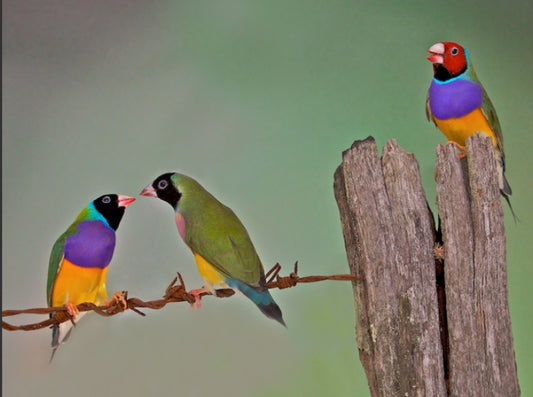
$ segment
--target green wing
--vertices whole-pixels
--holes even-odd
[[[200,209],[196,211],[189,211],[185,208],[185,214],[181,211],[186,223],[186,242],[193,252],[201,256],[223,274],[251,285],[259,285],[264,277],[263,267],[249,236],[244,226],[231,209],[218,202],[215,198],[205,191],[209,195],[199,202],[194,203],[194,207]]]
[[[48,272],[47,283],[47,301],[49,306],[51,306],[52,294],[55,281],[59,272],[64,255],[64,249],[65,243],[68,237],[76,233],[77,229],[76,228],[78,222],[78,218],[57,240],[54,244],[50,255]]]
[[[52,296],[53,287],[59,271],[60,265],[63,259],[64,255],[64,247],[66,239],[66,233],[63,233],[58,239],[55,243],[52,249],[50,256],[48,271],[47,286],[47,301],[49,306],[51,306]]]
[[[482,103],[481,108],[487,120],[495,135],[497,148],[501,155],[503,161],[504,163],[505,157],[502,130],[496,113],[495,108],[490,99],[486,91],[480,81],[475,70],[471,61],[469,59],[470,69],[469,67],[470,73],[467,77],[469,80],[479,85],[482,89]]]
[[[491,101],[484,88],[482,87],[483,98],[482,105],[482,110],[490,125],[495,135],[497,144],[497,148],[501,154],[503,159],[505,158],[503,138],[501,127],[494,107]]]

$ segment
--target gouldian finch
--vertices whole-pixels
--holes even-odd
[[[79,313],[75,305],[85,302],[91,302],[97,305],[101,305],[107,301],[106,281],[107,270],[115,248],[115,233],[120,223],[126,209],[135,199],[124,195],[108,194],[96,199],[87,205],[63,234],[56,241],[51,252],[49,264],[47,284],[47,299],[49,307],[66,306],[71,315],[80,318],[85,312]],[[58,346],[67,340],[72,329],[72,323],[68,321],[52,328],[52,359]]]
[[[205,283],[202,289],[191,291],[199,304],[199,294],[204,291],[214,293],[215,285],[231,288],[244,294],[267,316],[285,325],[281,310],[272,297],[266,285],[264,269],[245,227],[231,209],[221,203],[195,180],[180,173],[167,173],[158,177],[139,194],[146,196],[156,197],[170,204],[175,211],[175,220],[179,234],[194,256],[199,272]]]
[[[464,147],[467,138],[476,132],[483,133],[491,137],[500,169],[499,178],[501,193],[510,205],[509,196],[513,193],[504,175],[505,169],[505,157],[502,132],[495,108],[478,78],[474,70],[468,50],[455,42],[443,42],[432,45],[428,50],[430,54],[427,58],[433,65],[434,76],[429,89],[426,104],[426,114],[429,120],[433,121],[449,140]]]

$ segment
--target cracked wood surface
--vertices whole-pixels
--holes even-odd
[[[446,349],[442,349],[436,287],[434,249],[436,234],[432,215],[427,205],[416,160],[392,140],[387,143],[380,158],[373,138],[355,142],[343,155],[343,162],[335,172],[334,190],[340,214],[347,255],[351,273],[362,276],[364,280],[353,283],[356,318],[356,342],[372,396],[518,396],[520,392],[517,378],[507,297],[505,246],[502,205],[498,187],[496,164],[490,139],[477,135],[467,141],[468,158],[461,163],[453,146],[438,146],[437,151],[437,198],[444,245],[444,262],[445,296],[440,313],[446,317],[445,331]]]
[[[371,394],[375,396],[446,396],[442,350],[440,341],[433,248],[434,242],[431,217],[420,180],[418,165],[414,157],[401,149],[393,139],[387,143],[380,160],[374,138],[369,138],[364,141],[355,142],[350,149],[343,153],[343,162],[335,174],[335,191],[341,217],[351,272],[363,276],[364,281],[354,283],[354,289],[357,323],[356,331],[359,354],[367,375]]]

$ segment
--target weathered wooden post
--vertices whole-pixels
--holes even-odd
[[[446,306],[448,325],[449,357],[449,387],[451,396],[519,396],[520,392],[517,376],[507,296],[506,257],[504,224],[502,202],[498,186],[496,163],[490,139],[476,134],[467,143],[468,173],[464,173],[454,148],[450,146],[438,146],[436,164],[438,175],[437,183],[438,205],[443,234],[444,248]]]
[[[351,273],[363,276],[363,281],[353,283],[356,318],[356,339],[361,361],[365,369],[372,396],[519,396],[507,299],[503,215],[496,177],[496,168],[490,139],[477,136],[468,142],[468,162],[470,179],[466,181],[453,146],[439,147],[437,164],[439,213],[442,221],[444,247],[445,299],[438,300],[434,252],[436,237],[433,217],[427,205],[415,158],[401,149],[393,139],[387,143],[380,158],[373,138],[355,142],[343,155],[343,162],[336,171],[334,189],[340,213],[346,248]]]

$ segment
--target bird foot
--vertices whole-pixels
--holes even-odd
[[[70,302],[68,302],[64,304],[64,306],[67,310],[68,314],[74,319],[79,315],[79,310],[77,307],[77,306]]]
[[[122,310],[126,310],[128,306],[126,298],[126,295],[124,291],[120,292],[115,292],[111,298],[111,299],[106,302],[104,306],[109,306],[113,303],[114,303],[118,306],[122,307]]]
[[[447,143],[453,144],[457,149],[458,151],[458,155],[459,159],[463,159],[463,158],[467,157],[466,147],[457,143],[458,142],[452,141],[448,141]]]
[[[199,310],[201,307],[201,294],[205,292],[209,292],[203,287],[202,288],[196,289],[194,289],[188,292],[188,294],[192,295],[195,299],[195,303],[192,303],[190,304],[192,309],[193,309],[195,305]]]

